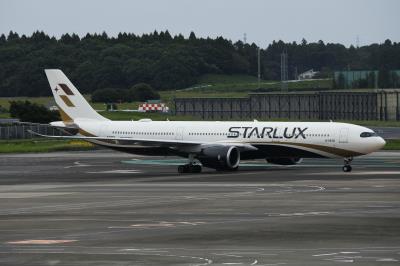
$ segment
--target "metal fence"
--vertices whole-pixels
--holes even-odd
[[[213,120],[258,119],[272,119],[277,118],[307,120],[367,120],[400,121],[400,89],[386,89],[382,90],[354,91],[349,90],[345,91],[330,91],[302,93],[252,93],[246,98],[175,98],[175,113],[181,115],[188,115],[200,117],[205,120]]]
[[[48,135],[53,135],[57,136],[66,135],[63,132],[47,124],[25,123],[17,123],[13,124],[6,124],[0,125],[0,139],[4,140],[11,139],[22,139],[39,138],[39,137],[27,131],[30,130],[41,134]]]

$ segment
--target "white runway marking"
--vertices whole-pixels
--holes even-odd
[[[88,164],[83,164],[78,161],[74,162],[74,165],[69,166],[66,166],[63,168],[67,169],[77,167],[88,167],[93,166]]]
[[[353,263],[355,261],[352,259],[326,259],[328,260],[336,262]]]
[[[342,254],[357,254],[361,252],[354,252],[348,251],[339,252]]]
[[[53,196],[57,196],[73,194],[76,192],[32,192],[3,192],[1,193],[0,194],[0,198],[5,199],[18,199],[29,198],[40,197]]]
[[[124,169],[122,170],[115,170],[99,171],[87,172],[85,173],[94,174],[138,174],[143,172],[139,170],[134,170]]]
[[[148,223],[132,224],[128,226],[110,226],[107,228],[112,229],[120,229],[139,228],[145,229],[156,228],[167,228],[174,227],[182,225],[187,226],[195,226],[205,224],[205,222],[190,222],[184,221],[172,222],[162,221],[160,222]]]
[[[375,261],[382,262],[398,262],[398,260],[397,259],[389,258],[380,258],[382,259],[378,259]]]
[[[329,256],[336,255],[339,253],[328,253],[324,254],[316,254],[311,256],[317,257],[324,256]]]
[[[298,213],[265,213],[266,215],[273,216],[282,216],[286,217],[295,216],[302,216],[319,215],[327,215],[333,213],[331,212],[308,212],[302,213],[296,212]]]
[[[28,240],[12,241],[6,242],[9,244],[33,244],[42,245],[57,244],[61,244],[75,242],[78,240],[63,240],[45,239],[31,239],[33,240]]]
[[[213,255],[222,256],[235,257],[240,258],[244,256],[242,256],[231,254],[223,254],[213,253]]]
[[[300,175],[349,175],[347,176],[356,175],[400,175],[400,171],[358,171],[354,170],[354,171],[349,173],[337,172],[327,172],[309,173],[303,173]]]

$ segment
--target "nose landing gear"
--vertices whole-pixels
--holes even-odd
[[[353,159],[353,157],[348,157],[350,158],[345,158],[344,161],[344,166],[342,168],[343,172],[351,172],[352,170],[351,163]]]

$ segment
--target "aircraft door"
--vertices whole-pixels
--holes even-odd
[[[347,128],[341,128],[340,130],[339,139],[339,143],[348,143],[348,133],[349,129]]]
[[[180,127],[176,129],[175,135],[175,139],[178,140],[183,140],[184,128],[182,127]]]

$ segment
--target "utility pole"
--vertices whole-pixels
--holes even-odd
[[[288,77],[288,56],[286,51],[282,51],[284,52],[281,55],[281,91],[283,92],[287,92],[288,90],[288,83],[287,85]]]
[[[346,89],[350,89],[351,83],[349,82],[350,78],[350,66],[348,63],[347,68],[347,72],[345,84],[346,84]],[[354,79],[350,80],[353,81],[353,80]]]
[[[260,49],[258,46],[258,89],[260,89],[260,76],[261,78],[260,69]]]

